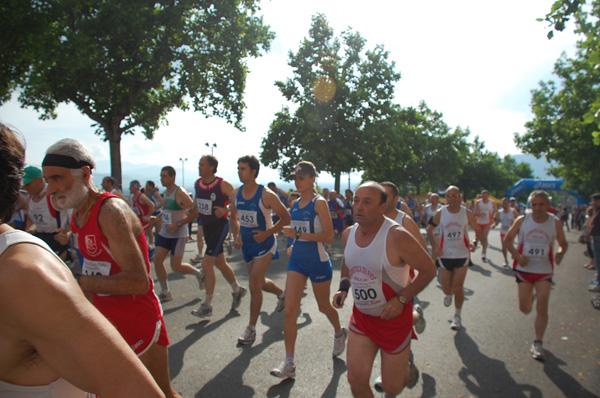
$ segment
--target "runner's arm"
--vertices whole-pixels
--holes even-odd
[[[568,248],[568,243],[565,236],[561,220],[556,219],[557,243],[558,241],[559,249],[555,256],[555,261],[558,266],[562,260]]]

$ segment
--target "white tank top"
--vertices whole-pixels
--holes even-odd
[[[39,386],[20,386],[0,381],[0,398],[87,398],[88,394],[80,390],[64,379],[60,378],[55,381],[47,385]],[[15,244],[22,243],[28,243],[37,245],[46,250],[60,260],[52,250],[41,240],[25,232],[17,230],[13,230],[0,234],[0,255],[9,247]]]
[[[515,269],[522,272],[540,274],[548,274],[553,272],[553,246],[556,235],[556,225],[555,218],[552,214],[548,213],[548,219],[543,223],[538,223],[534,221],[531,213],[526,215],[520,228],[518,235],[518,252],[524,255],[528,260],[528,264],[524,267],[517,263]]]
[[[505,212],[503,208],[498,214],[499,216],[499,220],[501,224],[501,228],[500,233],[504,235],[507,233],[515,218],[514,215],[514,209],[509,207],[509,211]]]
[[[493,218],[493,209],[494,211],[493,203],[491,199],[485,204],[481,198],[478,202],[479,216],[478,214],[477,223],[480,224],[488,224],[492,222]]]
[[[441,239],[440,245],[443,251],[441,258],[470,258],[468,235],[467,237],[468,227],[467,209],[461,205],[459,212],[455,214],[451,213],[447,207],[442,208],[439,226]]]
[[[39,202],[35,202],[30,195],[28,202],[28,214],[36,228],[35,231],[39,233],[53,233],[59,228],[56,217],[52,215],[52,213],[49,207],[48,198],[45,194],[47,186],[41,193],[45,195]]]
[[[404,218],[406,215],[406,213],[400,210],[398,210],[398,213],[394,220],[394,221],[400,225],[402,225]]]
[[[410,283],[409,266],[395,267],[390,264],[386,252],[386,245],[388,233],[390,228],[398,224],[389,218],[384,218],[384,221],[373,241],[366,247],[360,247],[356,244],[355,233],[359,224],[354,225],[350,231],[344,254],[345,262],[349,270],[354,304],[361,313],[373,316],[380,316],[387,301],[384,292],[384,284],[397,293]]]

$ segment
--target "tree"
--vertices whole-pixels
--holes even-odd
[[[515,134],[516,145],[525,152],[558,162],[558,166],[550,170],[553,175],[565,178],[565,188],[576,189],[583,193],[592,193],[600,183],[600,176],[596,171],[596,161],[600,153],[599,113],[600,103],[600,42],[599,38],[600,24],[600,1],[594,1],[588,11],[583,11],[583,1],[557,1],[547,19],[555,24],[556,30],[562,30],[569,16],[575,16],[576,32],[582,36],[577,45],[576,55],[571,59],[564,55],[555,63],[554,73],[559,81],[540,82],[538,89],[532,91],[531,108],[535,118],[526,124],[526,132],[521,135]]]
[[[394,71],[394,62],[388,61],[389,55],[382,46],[376,46],[374,50],[365,51],[365,40],[357,33],[350,30],[343,32],[341,39],[335,37],[324,15],[320,14],[313,17],[309,37],[304,39],[297,53],[289,52],[289,64],[294,70],[294,77],[276,83],[283,96],[295,105],[294,113],[287,106],[277,113],[262,144],[261,160],[264,165],[280,169],[281,177],[285,179],[299,160],[311,160],[319,170],[331,173],[335,178],[335,189],[339,190],[341,173],[347,173],[361,169],[365,157],[370,156],[371,143],[377,140],[374,130],[368,127],[386,118],[390,113],[395,83],[401,76]]]
[[[437,191],[438,187],[445,187],[449,185],[448,181],[454,181],[460,176],[463,159],[462,154],[466,152],[468,145],[466,141],[469,132],[458,127],[453,133],[447,124],[442,120],[443,115],[439,112],[430,110],[423,100],[417,109],[411,107],[403,109],[397,106],[391,117],[374,126],[382,137],[372,148],[369,153],[369,157],[365,161],[365,170],[363,178],[379,181],[389,180],[400,186],[413,186],[418,194],[425,189]]]
[[[204,114],[222,117],[240,129],[244,106],[243,96],[247,71],[246,58],[259,56],[262,50],[268,50],[273,34],[257,15],[257,0],[223,0],[218,2],[157,0],[125,1],[57,0],[41,2],[33,0],[7,0],[0,7],[2,37],[0,51],[0,103],[9,100],[13,91],[18,90],[20,103],[42,112],[42,119],[55,118],[55,107],[61,103],[72,103],[93,121],[97,132],[110,146],[112,175],[121,181],[120,143],[122,135],[140,131],[150,140],[169,111],[175,108],[187,110],[192,102],[194,109]]]

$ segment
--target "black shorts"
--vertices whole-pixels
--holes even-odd
[[[217,257],[223,252],[223,244],[229,232],[230,225],[229,220],[225,218],[221,218],[209,224],[203,224],[204,238],[206,245],[205,255]]]
[[[440,268],[449,271],[453,271],[456,269],[464,267],[468,265],[470,261],[469,258],[460,258],[456,259],[452,258],[438,258],[437,261]]]

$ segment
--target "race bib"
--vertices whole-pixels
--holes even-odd
[[[463,238],[463,231],[459,229],[448,229],[446,233],[445,232],[445,237],[447,241],[461,241]]]
[[[381,306],[385,298],[383,291],[381,282],[376,278],[373,277],[370,272],[367,274],[361,272],[352,274],[352,291],[355,305],[360,309],[369,310]]]
[[[548,245],[542,244],[529,243],[525,243],[523,249],[523,253],[526,257],[536,259],[548,258],[549,253],[549,249]]]
[[[169,210],[164,210],[162,214],[162,221],[164,225],[171,225],[172,223],[172,212]]]
[[[99,276],[109,276],[111,268],[111,263],[107,261],[95,261],[84,259],[84,263],[82,269],[82,275]]]
[[[296,232],[305,233],[310,233],[310,222],[308,221],[294,220],[291,221],[291,226]]]
[[[241,226],[246,227],[258,227],[257,213],[256,211],[242,210],[238,210],[238,219]]]
[[[197,198],[196,201],[197,207],[200,214],[207,215],[211,215],[212,213],[212,201],[208,199]]]

